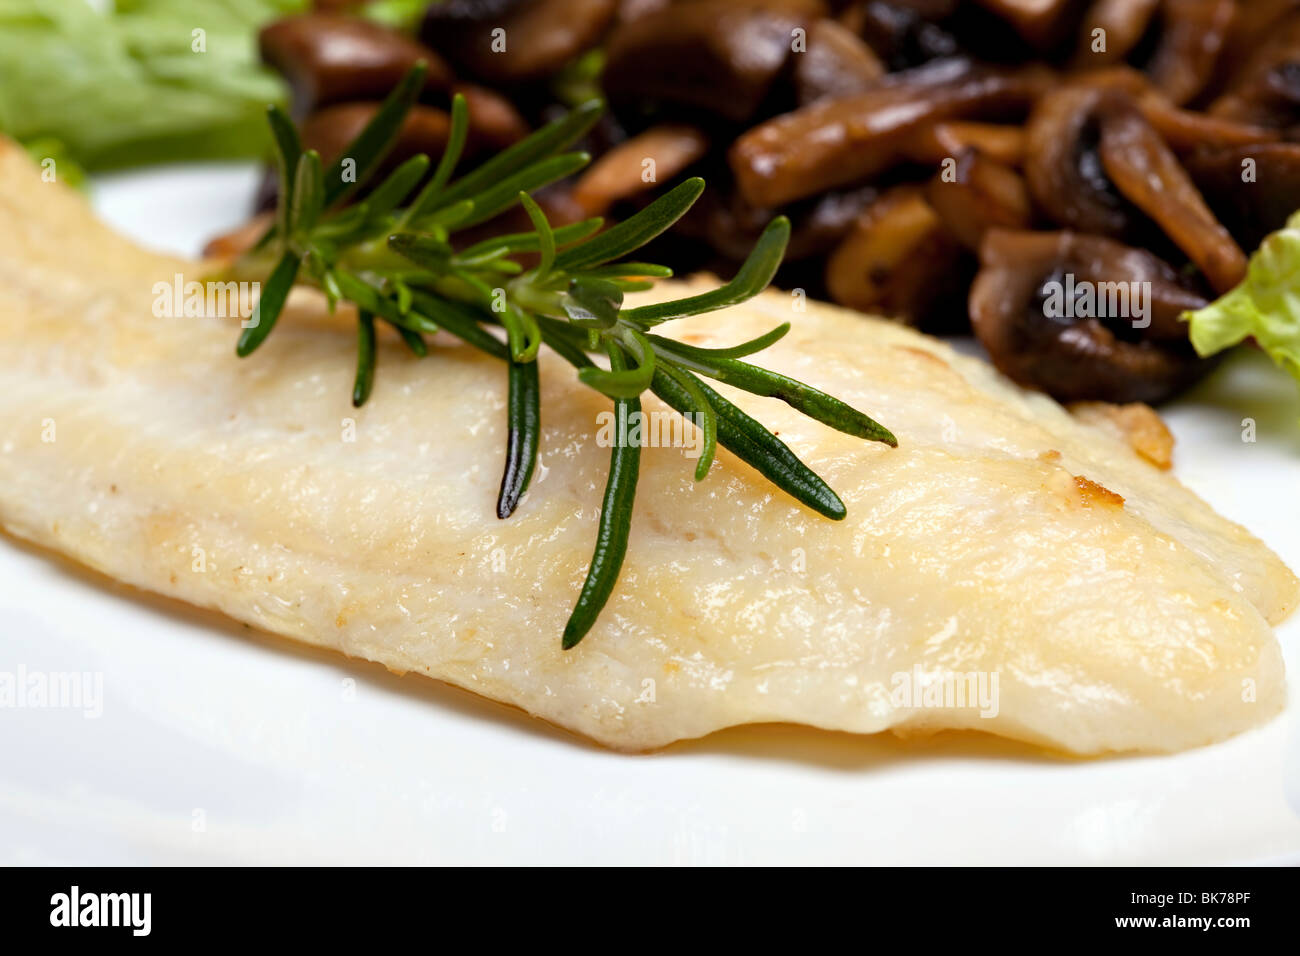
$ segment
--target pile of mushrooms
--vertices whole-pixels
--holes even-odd
[[[1241,281],[1249,252],[1300,204],[1300,0],[443,0],[430,6],[415,38],[324,9],[273,23],[261,34],[262,57],[289,78],[305,141],[330,159],[413,62],[430,62],[424,98],[404,128],[394,163],[418,151],[438,153],[446,137],[448,98],[458,90],[469,98],[473,147],[466,162],[516,140],[561,110],[577,69],[603,56],[598,89],[612,108],[587,145],[598,157],[581,175],[542,194],[555,221],[624,216],[685,175],[705,175],[710,188],[688,217],[646,255],[682,270],[733,270],[771,216],[784,212],[795,224],[786,264],[777,281],[855,308],[937,331],[973,330],[1000,369],[1016,380],[1065,400],[1162,401],[1196,381],[1207,366],[1191,351],[1180,316]],[[1048,289],[1140,286],[1144,314],[1047,308]]]

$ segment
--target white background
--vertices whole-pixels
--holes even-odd
[[[10,539],[0,539],[0,670],[95,671],[104,674],[103,716],[60,710],[0,710],[0,863],[380,862],[907,863],[1181,863],[1300,860],[1300,618],[1282,627],[1293,703],[1279,720],[1224,744],[1172,757],[1070,761],[977,735],[906,743],[784,727],[737,728],[645,758],[611,754],[504,707],[428,680],[392,677],[382,668],[301,647],[173,602],[134,592]],[[1290,383],[1258,356],[1246,356],[1169,412],[1178,440],[1177,475],[1224,513],[1248,526],[1300,569],[1300,401]],[[207,237],[241,221],[258,177],[253,167],[205,165],[102,178],[92,186],[97,209],[114,225],[152,247],[194,255]],[[1258,442],[1242,443],[1241,420],[1256,419]]]

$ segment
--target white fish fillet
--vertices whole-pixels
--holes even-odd
[[[815,384],[877,417],[901,438],[898,450],[849,438],[799,416],[775,400],[733,395],[826,478],[848,504],[848,519],[832,523],[798,505],[725,452],[701,485],[680,448],[646,449],[628,561],[612,601],[582,645],[564,653],[558,640],[588,564],[609,454],[592,437],[606,401],[575,382],[571,368],[544,354],[542,466],[516,516],[499,522],[493,510],[504,450],[504,375],[499,363],[453,344],[418,362],[393,342],[383,347],[374,398],[358,413],[349,404],[355,338],[348,323],[296,311],[253,358],[236,361],[231,320],[152,317],[155,282],[200,275],[195,265],[144,252],[95,222],[80,197],[40,179],[14,147],[0,142],[0,520],[11,534],[50,547],[119,580],[222,612],[270,631],[460,685],[622,750],[645,750],[740,723],[786,721],[860,733],[972,728],[1078,753],[1179,750],[1219,739],[1270,718],[1284,705],[1283,662],[1271,627],[1297,604],[1297,579],[1266,547],[1100,429],[1079,424],[1052,401],[1014,388],[984,364],[901,327],[817,304],[797,313],[784,293],[669,327],[697,345],[729,345],[791,319],[795,331],[762,356],[763,364]],[[919,688],[971,673],[997,683],[996,706],[938,707]]]

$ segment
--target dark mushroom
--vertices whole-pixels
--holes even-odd
[[[1160,0],[1094,0],[1083,17],[1073,62],[1077,68],[1091,68],[1111,66],[1121,63],[1138,45],[1147,31],[1160,4]]]
[[[860,213],[877,199],[880,190],[870,186],[844,190],[831,190],[776,210],[749,205],[735,189],[709,188],[680,224],[679,232],[703,240],[729,262],[738,263],[745,259],[777,211],[791,220],[791,236],[785,252],[785,262],[791,263],[825,255],[835,248],[853,226]]]
[[[1061,38],[1067,28],[1074,5],[1074,0],[977,0],[983,7],[1010,23],[1021,36],[1032,45],[1039,48],[1050,47]]]
[[[861,213],[851,229],[826,262],[825,282],[833,300],[843,305],[900,320],[917,327],[926,324],[941,311],[939,304],[959,296],[970,278],[959,268],[964,257],[962,249],[945,228],[941,219],[918,188],[903,185],[884,194]]]
[[[336,104],[314,112],[300,125],[304,146],[317,150],[326,161],[336,158],[353,138],[357,136],[378,110],[380,103],[367,102]],[[466,94],[471,114],[464,155],[468,159],[496,150],[526,135],[528,130],[517,117],[503,111],[500,115],[494,115],[495,97],[488,91],[460,87]],[[418,104],[410,110],[391,150],[381,166],[381,174],[419,153],[427,154],[436,162],[446,145],[450,124],[449,115],[443,110]],[[481,109],[477,121],[472,115],[475,105]]]
[[[876,88],[856,96],[823,101],[762,123],[738,137],[729,154],[730,164],[742,193],[753,205],[774,207],[831,188],[865,180],[897,164],[908,138],[925,125],[945,119],[1021,114],[1041,91],[1047,76],[1034,69],[1011,72],[971,67],[958,60],[884,77]]]
[[[1271,127],[1284,127],[1294,125],[1300,117],[1300,11],[1275,22],[1268,35],[1254,52],[1232,75],[1223,94],[1212,103],[1209,110],[1212,115],[1241,122]]]
[[[1155,86],[1177,105],[1185,104],[1197,96],[1210,82],[1236,13],[1236,0],[1162,0],[1160,16],[1162,25],[1158,44],[1146,68]]]
[[[659,11],[671,5],[674,0],[619,0],[615,17],[616,24],[627,23],[653,12]]]
[[[1217,86],[1221,87],[1232,79],[1279,33],[1279,29],[1290,16],[1300,11],[1300,0],[1244,0],[1237,5],[1237,12],[1222,53],[1218,68]]]
[[[258,37],[261,59],[284,75],[293,92],[294,116],[302,117],[314,109],[339,102],[383,98],[417,62],[427,63],[426,88],[445,92],[452,83],[452,74],[443,60],[429,49],[402,34],[369,21],[328,13],[312,13],[280,19],[263,28]]]
[[[885,71],[884,66],[868,45],[852,32],[833,20],[824,19],[813,22],[807,29],[806,48],[795,52],[793,59],[793,75],[798,103],[802,106],[822,99],[852,95],[867,91]]]
[[[1266,143],[1212,148],[1193,153],[1185,162],[1188,172],[1214,213],[1243,248],[1256,249],[1267,235],[1283,227],[1291,214],[1300,207],[1300,143]]]
[[[1108,91],[1106,87],[1089,83],[1064,86],[1047,94],[1038,103],[1027,122],[1025,172],[1030,192],[1038,206],[1058,225],[1090,234],[1119,237],[1129,232],[1133,222],[1133,210],[1106,176],[1100,156],[1100,109]]]
[[[456,83],[451,91],[465,96],[468,124],[471,138],[475,144],[480,144],[489,149],[501,149],[527,136],[531,129],[509,99],[490,89],[470,83]]]
[[[879,196],[879,190],[870,185],[849,189],[828,191],[783,209],[792,221],[791,239],[787,249],[787,259],[793,262],[811,259],[829,254],[843,239],[853,227],[858,218]],[[757,228],[743,251],[748,253],[762,229]],[[733,258],[740,258],[741,249],[732,249]],[[765,227],[770,220],[769,215],[761,224]]]
[[[981,251],[981,269],[970,291],[969,309],[975,333],[1003,374],[1022,384],[1048,393],[1062,401],[1160,402],[1191,386],[1211,365],[1195,355],[1179,317],[1184,310],[1202,307],[1206,300],[1184,286],[1169,265],[1149,253],[1103,238],[1076,234],[992,230],[986,235]]]
[[[945,167],[931,180],[927,188],[926,197],[946,229],[971,250],[978,252],[984,235],[991,228],[1026,229],[1031,225],[1032,211],[1028,191],[1023,179],[1016,171],[971,149],[951,160],[951,167]]]
[[[776,0],[698,0],[652,12],[614,29],[606,44],[607,59],[602,82],[607,95],[614,104],[638,108],[647,103],[703,111],[737,123],[748,120],[758,111],[791,55],[795,29],[805,29],[825,12],[819,2],[799,3]]]
[[[1210,210],[1188,174],[1132,101],[1120,94],[1114,94],[1105,101],[1102,111],[1100,153],[1105,172],[1120,192],[1159,225],[1173,242],[1201,269],[1214,289],[1221,293],[1227,292],[1244,278],[1247,262],[1245,254]]]
[[[840,14],[840,22],[853,32],[862,37],[891,70],[905,70],[934,60],[956,56],[961,50],[958,39],[940,23],[953,15],[958,7],[958,0],[913,0],[909,2],[872,0],[852,5]]]
[[[301,136],[304,148],[317,150],[326,164],[337,159],[377,112],[379,103],[338,103],[315,112],[301,124]],[[424,153],[436,158],[441,154],[447,143],[450,124],[448,114],[440,109],[417,105],[409,112],[389,154],[384,157],[380,175],[417,154]]]
[[[421,30],[421,39],[471,77],[490,84],[517,85],[553,74],[578,54],[595,44],[613,21],[618,0],[445,0],[429,5]]]
[[[697,128],[680,124],[661,124],[623,142],[607,151],[582,173],[572,191],[572,198],[588,216],[605,215],[616,202],[628,199],[670,181],[703,156],[709,147],[707,137]]]

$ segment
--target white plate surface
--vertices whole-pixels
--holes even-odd
[[[610,754],[508,709],[425,679],[392,677],[382,668],[301,647],[173,602],[130,591],[45,553],[4,538],[0,543],[0,671],[89,671],[102,675],[101,715],[58,709],[0,709],[0,863],[507,863],[1192,863],[1300,860],[1300,617],[1280,629],[1290,676],[1290,707],[1273,723],[1220,745],[1170,757],[1081,762],[1050,758],[991,738],[949,735],[908,743],[782,727],[737,728],[645,758]],[[1218,509],[1263,536],[1293,567],[1300,567],[1300,404],[1290,384],[1257,355],[1235,361],[1168,414],[1178,438],[1177,475]],[[101,178],[92,186],[96,206],[109,222],[153,248],[194,254],[208,235],[239,223],[258,177],[253,167],[204,165]],[[1241,440],[1246,418],[1255,419],[1257,441]]]

